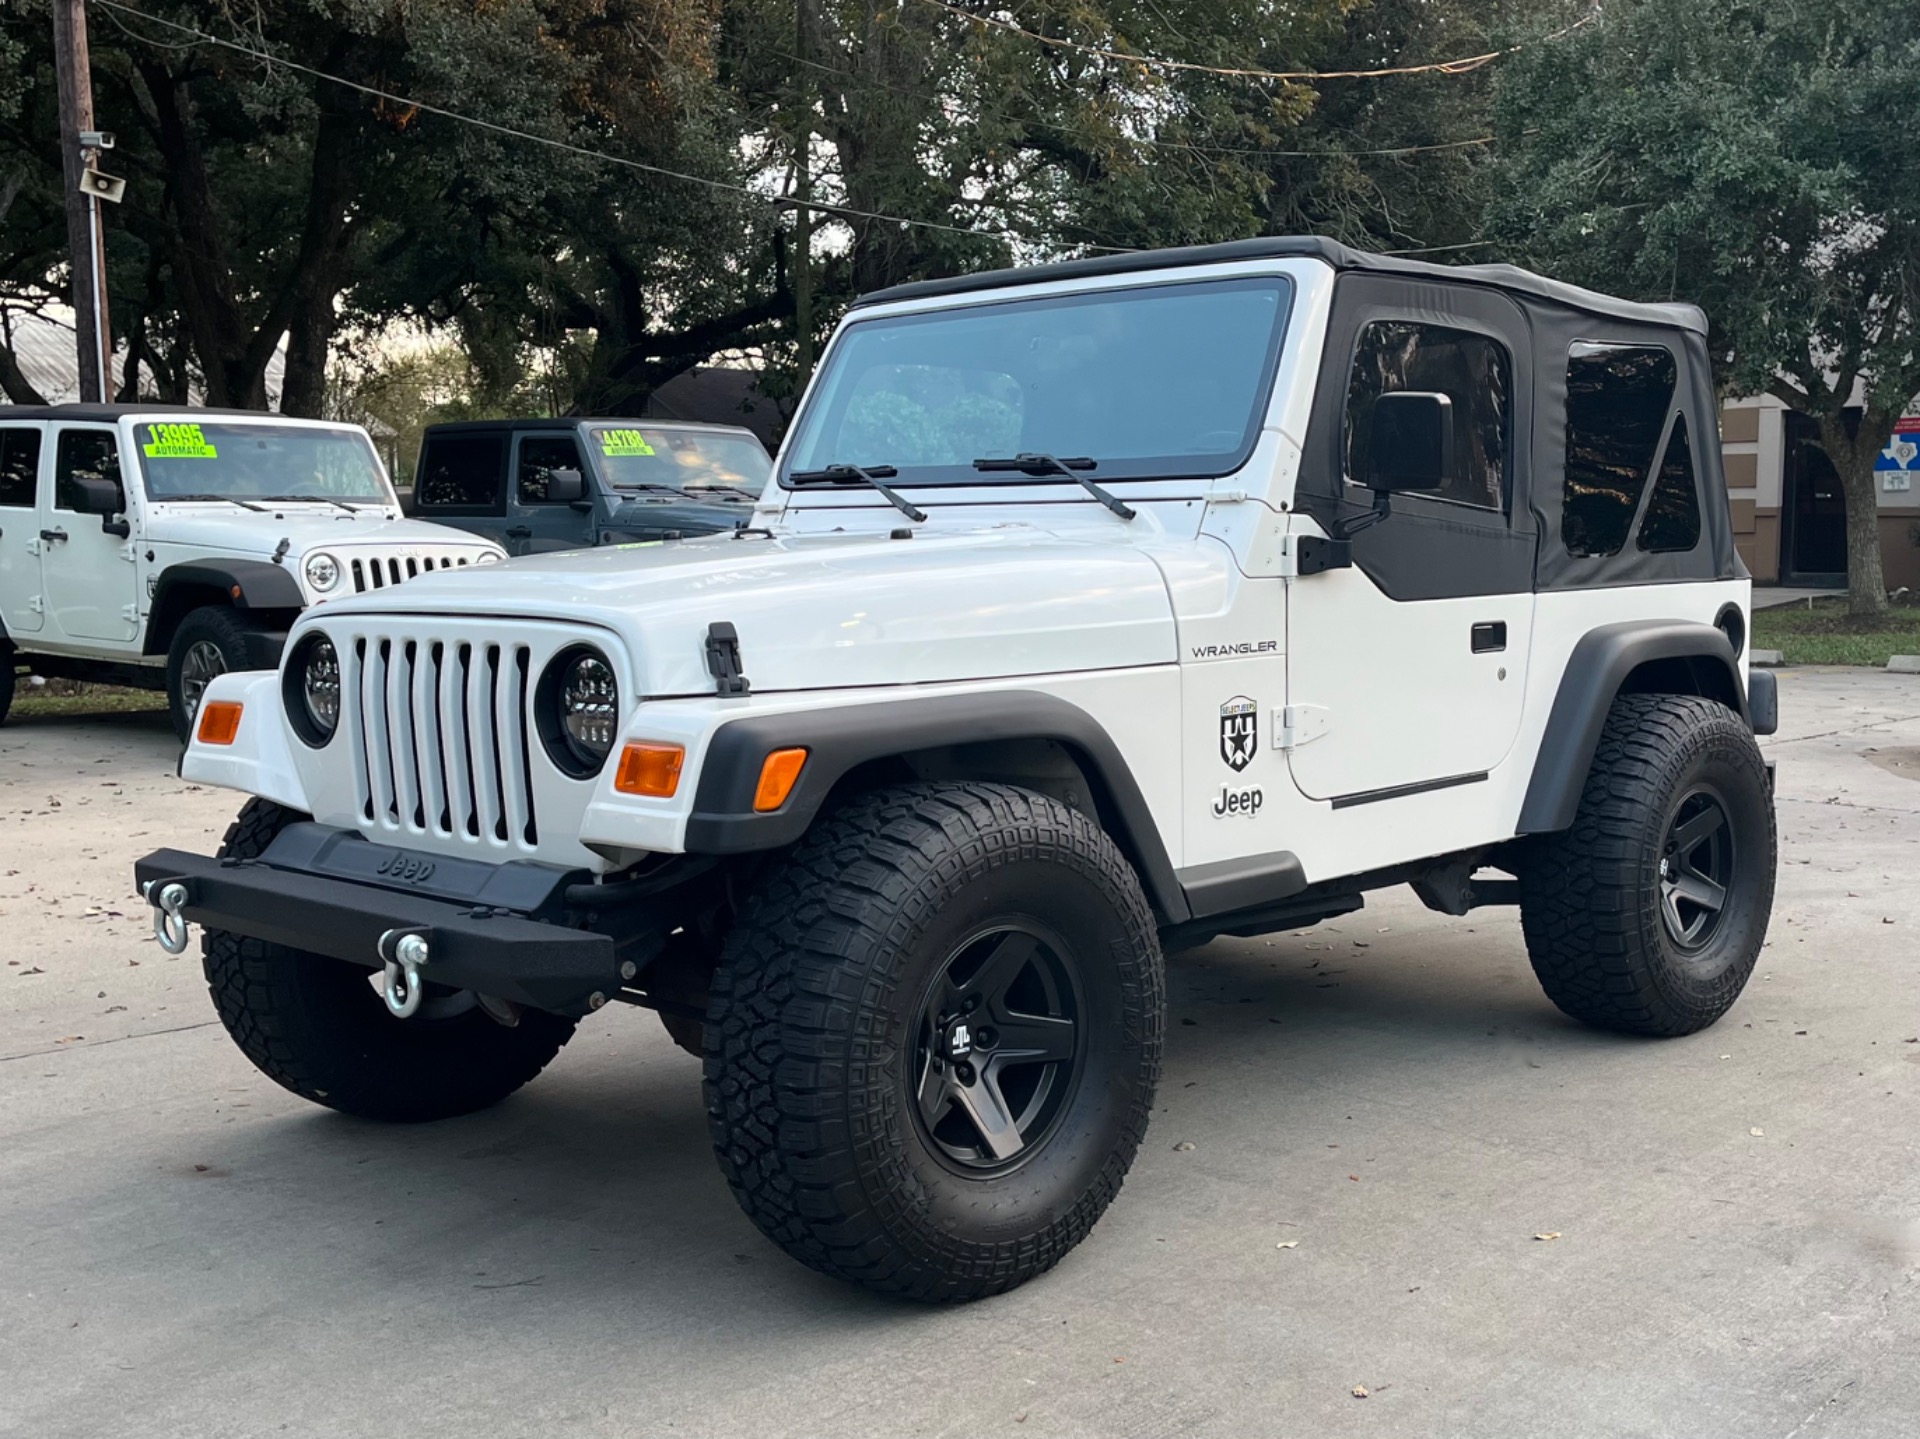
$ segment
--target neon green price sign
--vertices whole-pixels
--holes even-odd
[[[609,429],[599,432],[603,455],[610,457],[637,456],[649,456],[656,453],[638,429]]]
[[[186,459],[217,458],[217,449],[206,441],[200,425],[185,423],[148,424],[148,441],[143,447],[143,454],[150,458]]]

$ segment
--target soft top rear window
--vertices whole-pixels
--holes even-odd
[[[1036,454],[1095,463],[1075,466],[1100,481],[1229,474],[1244,462],[1257,436],[1275,371],[1293,288],[1285,276],[1176,282],[1061,296],[1007,300],[939,311],[852,321],[839,337],[798,425],[782,480],[843,465],[894,469],[898,486],[1050,481],[1031,471],[981,472],[973,461]]]

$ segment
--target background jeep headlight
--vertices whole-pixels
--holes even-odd
[[[331,590],[340,580],[341,572],[339,564],[335,557],[325,552],[315,552],[307,557],[304,564],[304,576],[315,591],[324,592]]]
[[[485,551],[478,555],[474,561],[475,565],[488,565],[497,563],[502,559],[500,555],[492,551]]]
[[[337,729],[341,710],[341,677],[338,653],[324,633],[309,632],[297,645],[283,670],[283,702],[295,732],[312,748],[325,747]]]
[[[600,772],[612,748],[620,722],[620,704],[617,680],[609,661],[598,651],[586,646],[575,646],[561,652],[548,665],[541,680],[536,709],[542,737],[551,759],[563,772],[577,778],[588,778]]]

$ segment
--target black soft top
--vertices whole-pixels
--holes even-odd
[[[754,433],[745,426],[707,422],[625,416],[610,417],[562,416],[545,418],[537,417],[443,422],[428,426],[424,433],[432,435],[531,430],[554,431],[604,425],[721,433]]]
[[[1211,245],[1147,250],[902,284],[860,296],[855,307],[1064,280],[1267,258],[1300,257],[1318,259],[1341,271],[1369,271],[1423,280],[1474,284],[1542,300],[1595,315],[1707,334],[1707,321],[1700,308],[1686,303],[1650,304],[1614,298],[1507,265],[1450,266],[1360,251],[1321,236],[1259,238]]]

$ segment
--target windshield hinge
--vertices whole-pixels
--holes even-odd
[[[750,681],[744,673],[738,634],[731,622],[715,622],[710,624],[706,639],[706,660],[709,671],[716,681],[716,694],[723,696],[746,695],[751,691]]]
[[[1277,750],[1289,750],[1306,744],[1327,734],[1330,729],[1330,710],[1323,706],[1301,704],[1287,706],[1276,713],[1276,730],[1274,746]]]
[[[1285,538],[1278,572],[1283,579],[1315,575],[1329,570],[1352,567],[1351,542],[1311,535],[1298,535]]]

